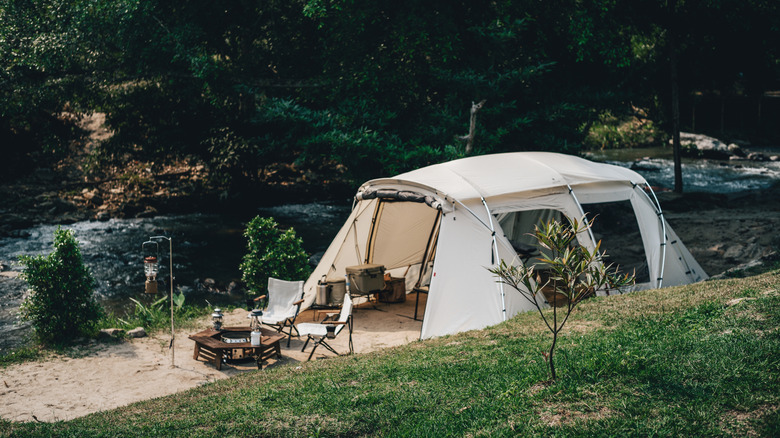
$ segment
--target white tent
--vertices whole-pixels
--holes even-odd
[[[306,308],[314,303],[318,281],[344,279],[346,267],[369,263],[383,265],[395,277],[405,277],[408,292],[416,286],[426,286],[429,294],[423,316],[421,339],[482,328],[504,321],[519,312],[534,309],[515,290],[500,284],[488,270],[502,259],[508,262],[522,263],[520,256],[532,242],[527,235],[539,221],[562,214],[572,218],[598,213],[592,234],[580,236],[580,244],[592,248],[595,240],[603,240],[602,251],[620,253],[628,262],[613,260],[637,272],[637,289],[685,284],[702,280],[708,277],[666,222],[656,197],[643,177],[629,169],[590,161],[573,156],[541,152],[519,152],[471,157],[426,167],[393,177],[368,181],[359,187],[352,212],[304,286]],[[609,240],[619,243],[609,247]]]

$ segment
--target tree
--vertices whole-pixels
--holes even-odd
[[[613,67],[605,70],[610,78],[624,77],[615,84],[623,88],[630,103],[650,108],[650,118],[665,127],[674,144],[675,191],[683,191],[679,136],[680,129],[685,129],[680,113],[681,104],[696,92],[711,91],[723,96],[741,93],[759,99],[763,92],[780,86],[780,70],[778,66],[778,45],[772,42],[780,38],[780,3],[760,0],[585,0],[578,3],[577,13],[573,14],[572,27],[581,31],[571,33],[578,59]]]
[[[606,254],[600,251],[600,240],[592,251],[577,243],[577,236],[590,228],[593,222],[584,219],[581,221],[569,219],[567,226],[553,219],[535,228],[534,234],[544,255],[538,259],[538,263],[513,265],[501,260],[498,266],[488,270],[498,277],[499,282],[509,285],[518,292],[537,309],[548,330],[552,333],[553,339],[547,358],[552,380],[557,378],[554,362],[554,354],[558,336],[563,329],[572,312],[581,301],[603,287],[611,289],[633,284],[634,276],[629,274],[619,275],[611,272],[612,266],[602,264]],[[542,292],[549,292],[552,309],[552,318],[543,311]],[[543,268],[546,272],[544,276],[540,274]],[[562,313],[559,318],[559,307]]]
[[[259,295],[266,291],[269,277],[291,281],[306,279],[310,273],[307,255],[303,249],[303,240],[297,237],[293,228],[282,231],[274,219],[257,216],[248,223],[244,235],[247,239],[247,252],[240,266],[243,280],[250,291]]]
[[[64,230],[58,227],[54,234],[54,251],[46,256],[23,256],[19,259],[24,266],[22,277],[30,285],[30,292],[20,307],[20,315],[22,320],[31,322],[36,335],[42,343],[66,343],[74,339],[88,334],[102,314],[102,309],[96,301],[93,295],[96,284],[88,268],[84,265],[79,246],[72,230]]]

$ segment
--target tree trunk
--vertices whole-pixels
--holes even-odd
[[[557,332],[553,332],[553,343],[552,343],[548,357],[549,362],[549,366],[551,374],[551,380],[556,380],[556,373],[554,363],[554,358],[553,356],[557,341]]]
[[[476,116],[477,112],[481,109],[486,102],[486,100],[483,100],[476,104],[472,102],[472,106],[470,110],[470,116],[469,133],[466,138],[465,153],[470,154],[473,148],[474,139],[475,135],[476,121]]]
[[[675,31],[672,24],[669,30],[670,69],[671,83],[672,127],[674,163],[675,193],[683,193],[683,184],[681,166],[680,120],[679,105],[679,88],[677,66],[677,45]],[[671,14],[674,14],[674,8],[672,7]]]

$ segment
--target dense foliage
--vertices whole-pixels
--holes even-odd
[[[477,120],[474,153],[537,149],[577,152],[592,126],[603,124],[605,111],[620,120],[642,108],[668,131],[670,94],[669,57],[673,52],[679,60],[679,89],[686,103],[697,90],[756,97],[778,86],[780,22],[777,3],[758,0],[744,1],[595,0],[554,2],[514,1],[355,2],[350,0],[183,2],[124,0],[66,1],[0,0],[0,142],[15,161],[65,152],[74,132],[63,112],[104,111],[115,135],[94,153],[96,160],[193,156],[211,164],[217,183],[234,190],[265,178],[264,169],[274,163],[290,163],[316,171],[328,171],[343,162],[352,181],[381,176],[464,155],[460,137],[468,133],[471,102],[487,101]],[[762,126],[747,125],[747,134],[774,132],[765,116]]]
[[[244,235],[247,239],[247,252],[240,266],[243,281],[251,292],[260,294],[266,291],[269,277],[273,277],[282,280],[294,281],[306,279],[310,273],[307,254],[303,249],[303,242],[301,238],[296,237],[294,229],[281,230],[274,219],[257,216],[248,223]]]
[[[58,229],[54,233],[54,250],[51,254],[33,257],[24,256],[19,259],[24,266],[22,276],[29,284],[30,292],[20,307],[21,320],[31,321],[36,335],[43,343],[63,344],[90,333],[103,311],[94,298],[95,281],[88,268],[84,265],[78,243],[71,230]]]

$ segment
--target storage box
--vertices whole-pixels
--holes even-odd
[[[349,293],[353,295],[366,295],[380,292],[384,286],[384,265],[372,264],[359,265],[346,267],[346,273],[350,282]]]
[[[385,288],[379,293],[378,300],[385,303],[396,303],[405,302],[406,298],[406,282],[405,278],[396,278],[390,277],[389,280],[385,276]]]

